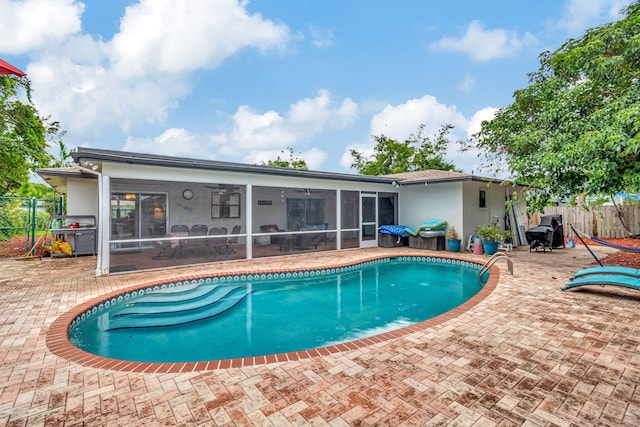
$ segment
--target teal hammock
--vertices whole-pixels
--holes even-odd
[[[577,236],[600,266],[603,266],[603,264],[591,250],[587,244],[582,237],[583,235],[588,238],[597,243],[614,248],[628,252],[636,253],[640,253],[640,248],[636,247],[631,247],[620,245],[597,238],[593,236],[587,236],[586,234],[578,232],[573,226],[572,224],[569,224],[570,228]]]
[[[636,253],[640,253],[640,247],[632,247],[620,245],[610,242],[602,240],[592,236],[590,236],[589,239],[600,244],[611,247],[628,252]]]

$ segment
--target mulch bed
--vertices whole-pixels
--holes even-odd
[[[600,260],[605,265],[616,265],[630,267],[640,269],[640,253],[636,253],[620,250]],[[629,247],[640,248],[640,239],[634,238],[619,238],[617,239],[601,239],[622,246]],[[601,246],[599,243],[587,238],[583,238],[588,246]],[[576,245],[581,245],[580,240],[576,238],[575,241]]]
[[[0,258],[17,258],[25,256],[25,236],[8,239],[10,240],[0,242]],[[49,242],[49,237],[39,239],[36,237],[36,250],[29,255],[32,256],[42,257],[45,253],[44,244]]]

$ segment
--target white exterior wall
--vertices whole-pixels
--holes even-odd
[[[399,224],[413,228],[417,228],[426,221],[431,220],[446,220],[449,226],[454,226],[458,231],[462,230],[463,220],[463,207],[462,186],[462,182],[446,183],[430,184],[426,186],[422,184],[407,186],[401,188],[399,208]]]
[[[505,205],[507,188],[512,193],[511,187],[506,188],[498,184],[487,185],[485,182],[473,181],[438,183],[425,186],[421,184],[401,187],[399,205],[399,223],[415,229],[427,220],[446,220],[449,226],[454,226],[459,233],[464,248],[470,236],[475,233],[477,226],[482,225],[489,225],[495,222],[496,217],[500,227],[504,228]],[[518,206],[519,220],[521,224],[527,224],[524,203],[520,202]],[[483,189],[486,193],[486,207],[480,209],[479,202],[479,191]]]
[[[67,181],[67,215],[94,215],[98,220],[98,180],[69,178]]]
[[[505,225],[504,217],[506,213],[506,206],[507,194],[513,194],[513,188],[493,183],[489,185],[483,182],[466,182],[464,185],[464,224],[462,236],[465,245],[471,235],[475,233],[477,225],[490,225],[495,223],[496,219],[499,226],[504,229]],[[518,221],[522,224],[526,224],[526,207],[523,202],[520,202],[517,209],[519,213]],[[485,190],[487,199],[485,208],[479,208],[479,194],[480,190]]]

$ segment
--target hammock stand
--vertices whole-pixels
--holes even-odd
[[[587,237],[597,243],[607,246],[628,252],[636,253],[640,253],[640,248],[635,247],[631,247],[620,245],[613,243],[597,238],[593,236],[589,236]],[[596,260],[600,266],[604,266],[591,250],[582,237],[582,233],[578,232],[570,223],[569,225],[574,233],[579,238],[583,245],[587,248],[590,253]]]

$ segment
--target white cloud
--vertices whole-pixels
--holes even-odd
[[[475,88],[475,84],[476,80],[475,79],[471,74],[467,73],[464,78],[462,82],[458,85],[459,90],[465,93],[469,93],[470,92]]]
[[[436,98],[430,95],[426,95],[419,99],[412,99],[402,104],[394,106],[388,105],[372,118],[370,128],[372,135],[384,135],[397,140],[403,140],[416,131],[419,125],[425,124],[425,135],[432,135],[445,124],[450,124],[459,129],[467,129],[467,120],[462,113],[458,112],[455,105],[449,106],[439,103]]]
[[[51,112],[53,117],[60,122],[69,135],[77,139],[90,138],[102,134],[111,129],[119,129],[125,132],[145,124],[162,122],[167,117],[168,111],[176,106],[176,100],[190,92],[190,86],[181,80],[169,76],[161,78],[141,80],[121,80],[116,78],[102,64],[79,64],[72,62],[70,58],[47,55],[28,65],[27,72],[33,82],[34,88],[33,98],[40,111]]]
[[[450,141],[445,158],[466,173],[480,173],[483,167],[476,151],[459,152],[460,148],[456,141],[466,139],[479,130],[480,123],[484,120],[491,120],[494,116],[497,109],[488,107],[476,112],[471,119],[467,119],[462,113],[458,112],[455,105],[451,106],[439,103],[435,97],[426,95],[419,99],[413,99],[395,106],[388,105],[371,119],[370,130],[371,135],[383,135],[398,141],[403,141],[409,138],[411,134],[416,132],[421,123],[425,125],[423,136],[432,138],[444,124],[452,124],[454,128],[450,135]],[[346,147],[341,157],[340,163],[343,168],[350,168],[353,159],[349,150],[355,150],[361,153],[366,157],[373,155],[374,140],[370,140],[368,143],[358,142],[353,142]]]
[[[84,4],[73,0],[28,0],[22,1],[0,0],[0,51],[12,54],[20,54],[46,47],[71,35],[78,33],[81,29],[81,23],[80,18],[84,10]]]
[[[247,106],[241,106],[232,117],[231,129],[223,135],[218,135],[219,139],[227,141],[220,152],[227,156],[238,157],[242,156],[252,163],[276,158],[280,151],[289,147],[293,148],[312,138],[321,132],[333,129],[341,129],[351,124],[358,114],[358,106],[349,97],[338,104],[333,103],[329,91],[321,90],[316,97],[303,99],[290,105],[289,110],[283,114],[273,111],[269,111],[265,113],[257,113]],[[317,151],[312,150],[307,153],[315,159],[314,164],[319,160],[323,160],[327,157],[319,156]],[[303,157],[311,167],[310,159]]]
[[[81,33],[80,18],[84,10],[84,4],[67,0],[36,0],[14,1],[0,0],[0,52],[29,51],[32,59],[25,69],[32,82],[34,101],[40,110],[60,122],[69,139],[80,142],[114,130],[129,131],[153,123],[162,123],[168,116],[169,111],[177,107],[179,101],[191,92],[190,71],[219,65],[223,60],[243,49],[252,47],[262,51],[270,48],[281,49],[288,41],[288,28],[265,19],[259,14],[249,14],[245,8],[246,3],[233,0],[143,0],[125,9],[119,32],[110,40],[103,41]]]
[[[338,129],[346,127],[355,120],[358,114],[358,105],[349,98],[344,99],[340,105],[335,107],[331,103],[330,93],[325,90],[320,90],[315,98],[306,98],[291,105],[290,109],[287,115],[290,122],[293,126],[302,128],[306,132],[317,132],[327,127]]]
[[[141,2],[127,8],[118,33],[114,37],[112,42],[111,57],[116,71],[121,75],[134,76],[142,76],[158,73],[183,73],[203,68],[215,68],[225,59],[246,47],[253,47],[263,51],[270,48],[283,48],[289,40],[289,31],[285,25],[277,25],[263,18],[260,14],[249,15],[244,8],[246,3],[233,0],[143,0]]]
[[[485,30],[479,21],[472,21],[469,25],[464,35],[460,38],[450,37],[445,37],[436,42],[431,44],[431,48],[435,50],[461,52],[467,54],[477,61],[486,61],[510,56],[522,48],[535,42],[535,37],[529,33],[524,33],[521,37],[515,32],[502,29]]]
[[[309,27],[311,35],[312,42],[315,47],[320,48],[328,48],[334,45],[334,36],[332,30],[328,29],[323,29],[312,24]]]
[[[485,107],[475,113],[469,121],[469,125],[467,129],[467,137],[470,137],[476,133],[480,131],[481,127],[483,121],[492,121],[498,111],[498,108],[492,107]]]
[[[228,128],[219,133],[208,135],[194,135],[183,129],[169,129],[159,136],[154,138],[141,139],[129,138],[123,149],[150,153],[179,155],[200,158],[227,158],[253,164],[274,159],[282,155],[281,151],[291,147],[296,155],[298,151],[311,169],[319,169],[328,156],[325,150],[315,147],[305,147],[305,142],[322,132],[333,129],[338,129],[351,123],[357,115],[358,106],[348,98],[334,104],[328,91],[319,91],[315,98],[306,98],[292,104],[288,110],[282,114],[272,110],[262,113],[258,112],[246,105],[240,106],[229,119]]]
[[[570,34],[580,34],[587,28],[600,23],[614,20],[620,18],[619,12],[627,5],[629,4],[629,0],[569,0],[566,6],[563,18],[557,21],[553,21],[551,25],[565,29]]]
[[[181,128],[171,128],[164,131],[161,135],[151,138],[138,138],[128,137],[123,149],[126,151],[148,153],[163,155],[183,157],[194,157],[204,159],[213,159],[213,157],[206,148],[207,144],[206,138],[193,134],[186,130]]]
[[[258,149],[281,148],[291,145],[295,142],[295,135],[285,127],[284,120],[280,114],[274,111],[269,111],[262,114],[257,113],[247,106],[240,106],[232,118],[233,126],[231,131],[227,136],[229,143],[225,150],[225,154],[233,155],[237,155],[248,150]]]

